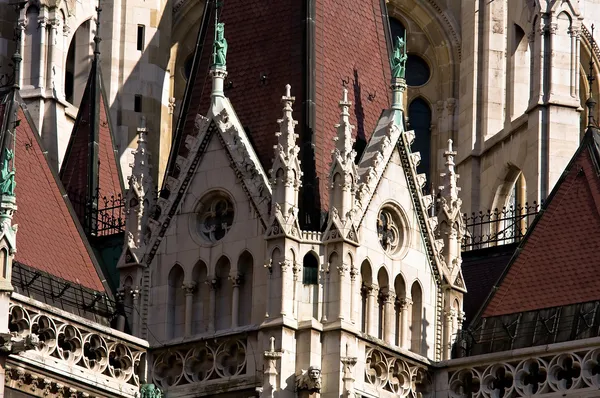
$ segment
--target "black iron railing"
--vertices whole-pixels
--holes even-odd
[[[466,229],[466,233],[463,239],[462,246],[462,251],[467,251],[508,244],[514,243],[520,241],[525,235],[529,227],[540,209],[540,206],[536,201],[531,204],[527,203],[523,205],[509,206],[498,209],[476,212],[469,214],[465,213],[464,218]]]
[[[115,195],[104,196],[98,191],[97,195],[92,198],[87,198],[86,195],[75,193],[69,193],[68,195],[76,213],[87,233],[94,236],[107,236],[124,232],[125,228],[125,201],[121,194]]]

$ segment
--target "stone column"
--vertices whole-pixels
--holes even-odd
[[[350,268],[351,288],[351,297],[350,306],[351,304],[350,313],[351,321],[354,325],[356,322],[356,312],[359,307],[360,291],[356,286],[357,282],[358,269],[354,267]]]
[[[396,297],[394,291],[389,291],[384,298],[384,331],[383,336],[385,342],[391,345],[394,345],[395,341],[394,335],[395,317],[394,305]]]
[[[71,30],[65,19],[63,26],[63,56],[66,57],[68,53],[69,47],[69,43],[68,39]],[[59,92],[60,98],[64,100],[66,97],[65,89],[66,85],[63,79],[65,78],[60,78],[59,81],[63,81],[63,83],[61,87]],[[64,75],[66,71],[66,64],[64,70],[62,70],[62,74]]]
[[[367,327],[366,329],[368,334],[374,337],[378,337],[377,329],[378,327],[377,322],[377,318],[378,306],[377,299],[379,291],[379,287],[375,284],[373,284],[368,288],[367,295],[368,293],[367,306],[368,308]]]
[[[298,293],[300,290],[299,286],[301,266],[298,262],[294,262],[292,268],[294,285],[293,288],[293,313],[295,319],[299,319],[299,301]]]
[[[409,319],[411,311],[412,304],[412,300],[409,298],[404,298],[400,300],[401,318],[401,347],[407,350],[410,350],[411,344],[411,337],[409,331]]]
[[[233,288],[232,297],[232,306],[231,327],[234,328],[239,327],[239,290],[241,282],[242,282],[240,274],[229,275],[229,279],[231,280]]]
[[[454,327],[454,321],[457,315],[455,309],[452,309],[444,311],[445,319],[443,338],[443,359],[446,360],[451,358],[452,338],[453,331]]]
[[[140,288],[136,287],[129,292],[132,296],[132,318],[133,318],[132,333],[135,337],[140,335],[140,315],[139,306]]]
[[[60,22],[56,19],[52,19],[50,22],[49,39],[47,54],[46,80],[44,87],[48,88],[54,88],[54,81],[53,68],[55,64],[55,54],[57,51],[55,50],[56,42],[57,30]]]
[[[579,100],[579,71],[580,49],[580,27],[571,26],[569,33],[571,37],[571,95],[574,99]]]
[[[192,328],[193,306],[193,296],[196,286],[196,282],[190,281],[192,282],[185,282],[182,286],[183,291],[184,289],[185,295],[185,317],[184,336],[188,336],[192,335]]]
[[[327,314],[328,309],[329,293],[330,289],[329,264],[327,264],[326,268],[324,268],[322,273],[323,277],[323,288],[322,309],[322,313],[321,322],[324,323],[328,321]]]
[[[46,62],[46,27],[48,21],[46,17],[38,17],[38,29],[40,33],[40,39],[39,41],[40,45],[39,49],[40,53],[38,78],[38,87],[43,88],[45,87],[45,72],[47,67]]]
[[[211,334],[215,332],[215,327],[216,305],[216,292],[218,285],[218,281],[216,277],[210,276],[206,282],[210,290],[209,303],[209,319],[208,330]]]
[[[345,275],[349,268],[343,263],[337,267],[339,274],[338,300],[338,314],[337,319],[343,320],[348,318],[346,310],[344,306],[344,302],[343,298],[344,294],[344,281]]]
[[[268,276],[267,281],[266,295],[267,295],[266,299],[265,318],[269,318],[270,316],[270,305],[272,293],[271,291],[272,289],[272,262],[270,259],[269,263],[264,264],[264,266],[267,271]]]
[[[18,23],[18,28],[20,31],[20,49],[19,49],[21,56],[23,56],[25,49],[25,33],[26,23],[24,19],[20,19]],[[22,68],[23,70],[23,65],[21,65],[21,72],[19,76],[19,85],[22,89],[23,85],[23,78],[24,74]]]
[[[282,290],[281,295],[281,315],[286,316],[289,314],[288,305],[287,306],[288,300],[288,294],[286,286],[287,285],[288,273],[291,267],[290,260],[285,260],[279,263],[281,269],[281,286]]]

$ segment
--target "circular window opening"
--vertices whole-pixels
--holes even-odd
[[[379,213],[377,221],[377,231],[380,243],[385,252],[389,254],[395,254],[399,252],[403,245],[404,237],[404,232],[400,216],[397,210],[393,207],[388,205],[382,208]]]
[[[430,70],[429,66],[425,60],[419,56],[414,54],[408,54],[406,65],[406,82],[408,86],[419,86],[423,85],[427,83],[430,77]]]
[[[190,54],[186,59],[183,66],[183,75],[186,82],[189,78],[191,74],[194,56],[193,55],[195,54]]]
[[[234,215],[234,210],[233,203],[227,195],[221,192],[214,192],[206,196],[201,200],[197,216],[197,228],[202,238],[212,243],[218,242],[228,233],[233,223]]]

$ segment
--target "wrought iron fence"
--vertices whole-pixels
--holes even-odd
[[[463,239],[462,246],[462,251],[467,251],[519,242],[525,235],[529,227],[542,206],[536,202],[530,204],[526,202],[524,205],[506,206],[501,209],[496,209],[484,211],[474,212],[470,215],[465,212],[464,217],[466,229],[466,233]]]
[[[68,195],[76,213],[83,225],[86,232],[96,236],[107,236],[124,232],[125,228],[125,201],[121,194],[106,196],[102,196],[99,190],[95,197],[88,199],[85,195],[78,193],[69,193]]]

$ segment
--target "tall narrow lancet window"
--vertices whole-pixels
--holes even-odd
[[[415,139],[411,149],[414,152],[420,152],[421,158],[420,164],[417,168],[418,173],[426,173],[428,184],[430,180],[430,158],[431,136],[431,127],[432,113],[428,103],[423,98],[417,98],[411,102],[408,109],[409,123],[409,128],[415,131]],[[429,191],[429,185],[426,185],[424,190]]]
[[[515,119],[522,115],[526,110],[529,102],[530,82],[531,52],[529,48],[529,43],[524,31],[519,25],[513,24],[511,55],[510,83],[508,86],[511,91],[511,100],[509,103],[510,118]]]
[[[184,272],[180,265],[176,264],[170,271],[168,278],[167,323],[167,338],[175,338],[183,335],[185,323],[185,296],[184,291],[182,288],[184,280]]]
[[[65,67],[65,99],[70,103],[77,107],[79,106],[88,80],[92,56],[92,40],[91,21],[87,20],[79,26],[72,38],[68,49]]]
[[[314,285],[318,284],[318,272],[319,270],[317,257],[310,253],[304,257],[303,264],[303,283],[307,285]]]
[[[239,290],[238,297],[238,325],[241,326],[251,324],[252,301],[253,291],[253,257],[248,251],[243,252],[238,261],[237,274],[233,276],[234,289],[235,291],[237,285]]]
[[[223,256],[218,261],[215,268],[216,278],[216,303],[215,326],[217,330],[227,329],[231,327],[232,303],[233,290],[232,281],[230,277],[231,269],[231,265],[228,259]]]
[[[411,351],[417,353],[422,354],[423,352],[422,345],[423,347],[423,336],[425,336],[423,316],[422,290],[418,282],[414,282],[411,289],[411,297],[413,302],[412,309],[410,330],[411,328]]]

